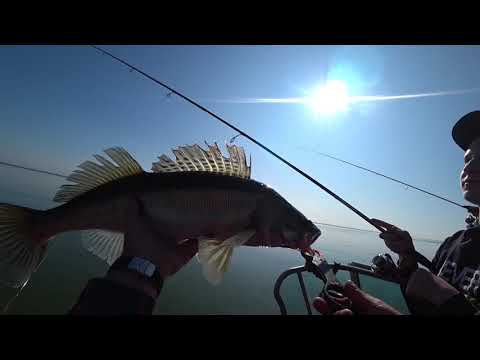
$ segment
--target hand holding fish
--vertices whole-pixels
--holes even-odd
[[[159,271],[163,278],[173,275],[189,262],[198,251],[198,243],[196,239],[190,239],[178,245],[174,240],[168,241],[167,236],[156,231],[147,215],[143,212],[138,202],[132,199],[127,210],[126,228],[124,246],[121,256],[126,256],[139,257],[148,260],[157,266]]]
[[[381,220],[375,219],[370,219],[374,224],[384,229],[384,232],[380,233],[379,237],[383,239],[387,247],[392,251],[400,255],[406,255],[414,253],[415,251],[412,238],[408,232],[388,223]]]

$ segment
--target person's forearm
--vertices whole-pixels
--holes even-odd
[[[409,280],[405,291],[406,299],[413,305],[417,304],[422,311],[429,315],[474,315],[477,311],[475,307],[471,304],[461,292],[446,281],[440,277],[436,276],[428,271],[423,269],[419,269],[412,274]]]
[[[112,270],[103,278],[91,279],[83,291],[79,299],[69,314],[76,315],[132,315],[136,314],[143,315],[151,315],[153,311],[159,292],[149,281],[134,273],[127,270]]]
[[[159,290],[155,289],[152,283],[143,277],[139,274],[128,270],[110,270],[105,277],[107,279],[130,288],[135,289],[149,296],[154,299],[158,298]]]

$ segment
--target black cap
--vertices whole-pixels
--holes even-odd
[[[465,152],[470,145],[476,138],[480,137],[480,111],[474,111],[465,115],[457,121],[452,130],[452,136],[457,145],[461,147]]]

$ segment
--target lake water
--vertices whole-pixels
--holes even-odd
[[[165,282],[164,288],[155,308],[155,314],[237,314],[279,314],[279,310],[273,296],[273,289],[276,278],[289,267],[303,265],[303,259],[298,252],[286,249],[260,248],[244,248],[237,249],[234,253],[230,269],[220,285],[212,286],[202,277],[200,265],[195,258],[177,274]],[[106,264],[82,248],[79,234],[74,232],[62,234],[52,241],[46,259],[21,293],[9,307],[7,314],[65,314],[75,302],[89,279],[103,275],[107,269]],[[322,235],[315,244],[315,248],[324,252],[329,260],[344,263],[354,261],[369,264],[374,255],[388,251],[376,233],[343,229],[321,225]],[[362,287],[402,311],[407,312],[398,286],[382,281],[361,277]],[[297,278],[293,275],[282,285],[282,294],[289,314],[305,314],[306,311]],[[53,204],[26,194],[4,192],[0,192],[0,202],[10,202],[20,205],[41,208],[48,208]],[[431,259],[440,243],[416,241],[416,249]],[[311,298],[321,290],[321,283],[308,273],[305,277],[307,289]],[[16,291],[6,288],[0,288],[0,305],[4,305]],[[338,273],[338,279],[347,280],[348,274]]]

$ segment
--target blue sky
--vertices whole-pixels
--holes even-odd
[[[304,149],[312,149],[333,155],[400,179],[463,204],[459,184],[459,172],[462,167],[463,153],[451,140],[451,127],[461,115],[479,108],[479,92],[456,95],[382,101],[352,104],[348,112],[320,118],[305,104],[250,104],[224,102],[229,99],[256,98],[292,98],[305,96],[310,90],[329,79],[345,80],[352,96],[388,96],[478,88],[480,83],[477,60],[480,55],[479,46],[128,46],[103,46],[109,50],[202,103],[294,163],[369,216],[383,219],[411,231],[413,235],[441,240],[463,226],[465,213],[462,209],[378,177],[319,156]],[[80,163],[110,146],[124,146],[148,170],[156,157],[179,145],[217,141],[222,145],[236,133],[179,98],[165,98],[167,91],[87,46],[0,46],[0,160],[68,174]],[[269,184],[314,221],[371,229],[370,225],[325,193],[246,139],[238,138],[237,143],[243,146],[253,159],[252,174],[255,179]],[[0,168],[0,190],[51,198],[63,181],[18,170]]]

